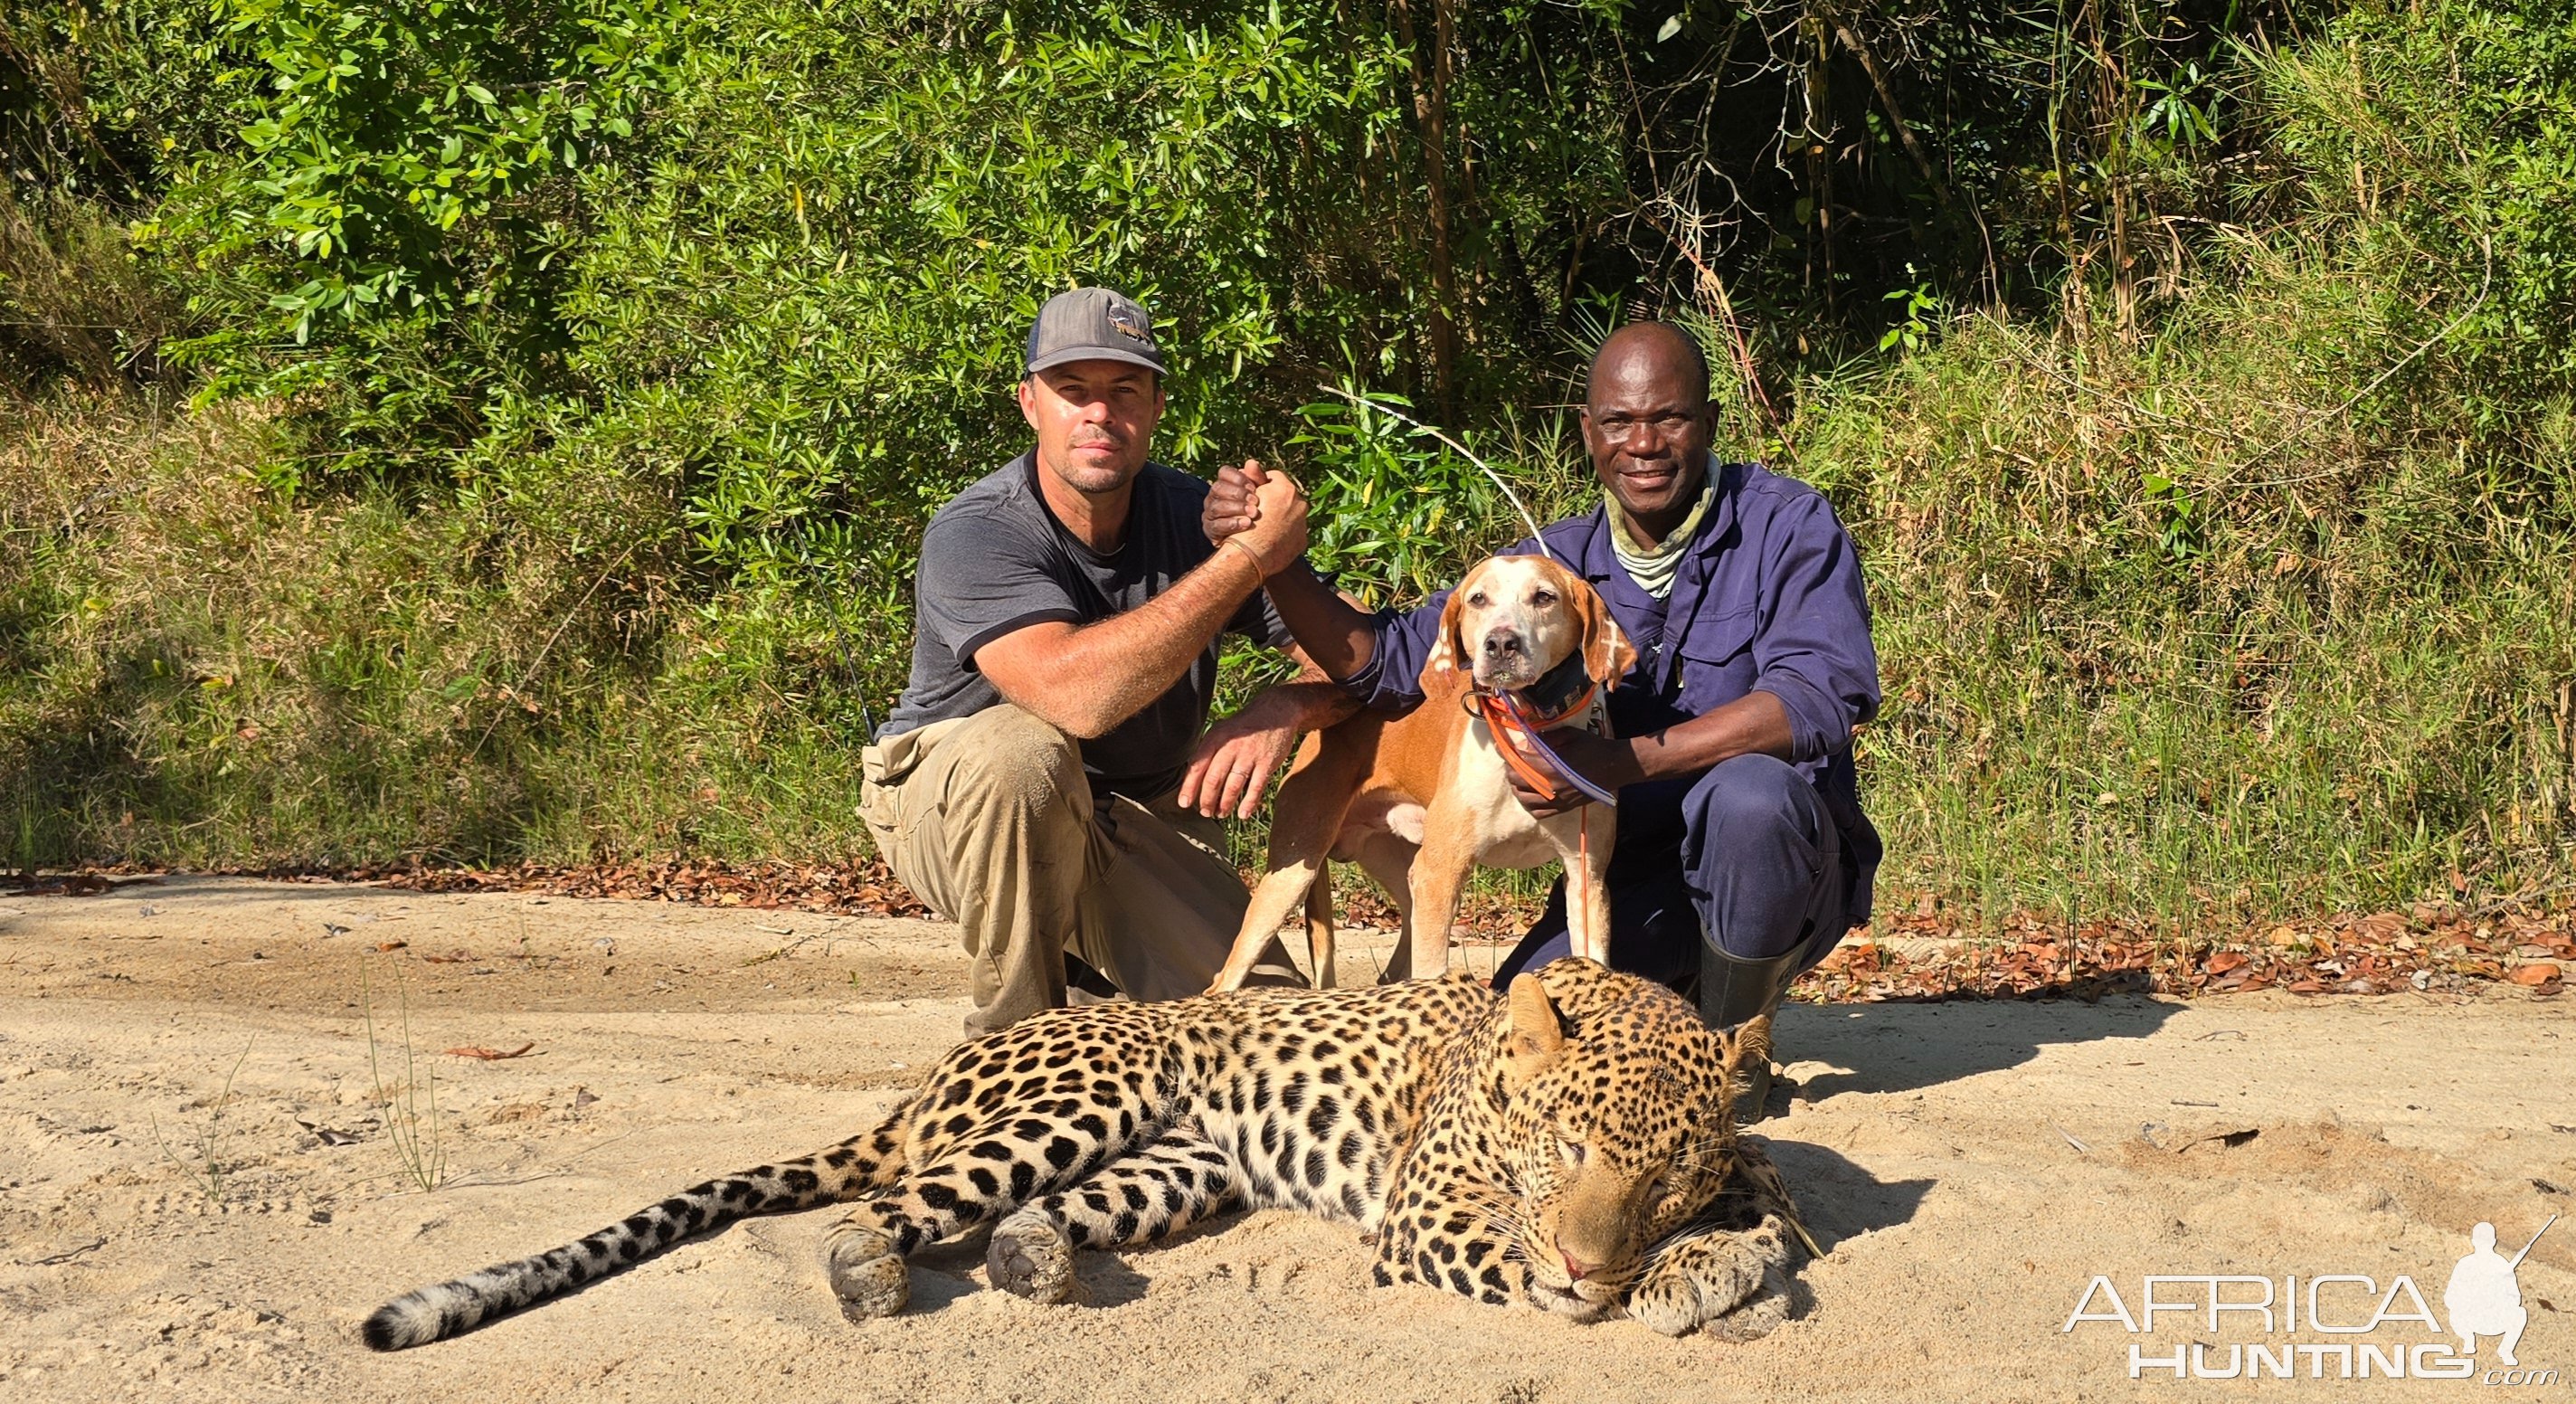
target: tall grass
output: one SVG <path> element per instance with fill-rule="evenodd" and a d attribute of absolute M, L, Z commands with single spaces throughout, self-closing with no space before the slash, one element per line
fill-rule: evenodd
<path fill-rule="evenodd" d="M 1968 314 L 1896 369 L 1805 385 L 1789 467 L 1830 492 L 1864 547 L 1889 704 L 1859 741 L 1867 803 L 1890 839 L 1889 885 L 1990 914 L 2023 908 L 2196 920 L 2378 906 L 2459 891 L 2487 899 L 2552 884 L 2568 870 L 2576 629 L 2568 510 L 2576 501 L 2576 420 L 2562 402 L 2534 418 L 2522 512 L 2421 403 L 2406 434 L 2315 416 L 2353 382 L 2339 366 L 2405 352 L 2333 268 L 2275 265 L 2135 347 L 2076 343 L 1996 315 Z M 825 660 L 790 657 L 720 597 L 691 603 L 620 548 L 574 554 L 475 505 L 376 497 L 290 504 L 257 486 L 256 464 L 277 446 L 257 412 L 168 413 L 120 400 L 16 408 L 0 448 L 0 846 L 18 866 L 107 859 L 199 865 L 586 858 L 649 853 L 844 858 L 866 851 L 854 804 L 856 721 Z M 1499 518 L 1457 532 L 1462 554 L 1513 534 Z M 2287 437 L 2289 446 L 2233 471 L 2229 453 Z"/>
<path fill-rule="evenodd" d="M 1987 912 L 2016 907 L 2238 918 L 2459 896 L 2492 903 L 2567 890 L 2576 852 L 2576 279 L 2568 140 L 2576 131 L 2576 40 L 2550 7 L 2360 6 L 2340 17 L 2333 41 L 2248 60 L 2242 80 L 2268 130 L 2261 163 L 2238 177 L 2285 193 L 2267 227 L 2220 229 L 2152 325 L 2114 335 L 2079 317 L 2044 326 L 1983 314 L 1952 318 L 1936 344 L 1882 372 L 1808 384 L 1795 426 L 1798 470 L 1835 496 L 1860 537 L 1873 579 L 1889 707 L 1859 747 L 1899 880 Z"/>
<path fill-rule="evenodd" d="M 1859 740 L 1867 802 L 1890 840 L 1889 884 L 1972 909 L 2230 918 L 2398 903 L 2458 889 L 2488 899 L 2560 881 L 2575 827 L 2576 586 L 2570 586 L 2576 423 L 2563 401 L 2534 414 L 2513 497 L 2453 430 L 2473 405 L 2416 402 L 2395 431 L 2327 415 L 2355 376 L 2414 345 L 2349 293 L 2349 271 L 2266 253 L 2238 291 L 2219 291 L 2143 345 L 2079 343 L 1996 315 L 1968 314 L 1894 369 L 1804 385 L 1790 467 L 1830 493 L 1864 546 L 1889 705 Z M 582 858 L 651 853 L 842 858 L 866 851 L 854 814 L 856 721 L 830 660 L 796 655 L 720 595 L 691 601 L 639 525 L 621 543 L 570 546 L 482 504 L 405 501 L 387 493 L 291 503 L 259 487 L 257 465 L 280 446 L 256 409 L 180 412 L 112 397 L 10 408 L 0 458 L 0 849 L 19 867 L 105 859 L 197 865 Z M 1461 554 L 1514 534 L 1499 517 L 1457 529 Z M 2288 445 L 2240 468 L 2231 459 L 2284 437 Z"/>
<path fill-rule="evenodd" d="M 1938 353 L 1861 384 L 1824 387 L 1800 419 L 1803 469 L 1842 503 L 1870 565 L 1888 706 L 1859 742 L 1869 804 L 1890 841 L 1896 879 L 1970 909 L 2240 917 L 2529 892 L 2562 882 L 2576 825 L 2569 691 L 2576 675 L 2574 435 L 2563 403 L 2544 415 L 2534 468 L 2551 481 L 2542 502 L 2517 515 L 2457 439 L 2437 430 L 2381 438 L 2312 414 L 2349 382 L 2323 375 L 2303 336 L 2390 345 L 2341 311 L 2296 303 L 2292 286 L 2274 279 L 2131 352 L 2095 345 L 2084 358 L 1997 317 L 1963 318 Z M 2253 464 L 2229 460 L 2282 437 L 2293 442 Z"/>
<path fill-rule="evenodd" d="M 864 851 L 855 816 L 855 723 L 812 691 L 830 663 L 783 648 L 762 618 L 719 597 L 690 599 L 655 554 L 650 516 L 634 513 L 606 543 L 486 501 L 418 501 L 379 489 L 325 500 L 284 501 L 259 484 L 260 462 L 283 447 L 256 406 L 180 414 L 109 396 L 0 406 L 0 855 L 18 867 L 105 860 L 191 865 L 325 865 L 686 851 L 733 858 L 782 853 L 841 858 Z"/>

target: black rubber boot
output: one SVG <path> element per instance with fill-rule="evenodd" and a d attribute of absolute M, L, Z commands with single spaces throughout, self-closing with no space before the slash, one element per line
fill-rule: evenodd
<path fill-rule="evenodd" d="M 1797 948 L 1772 958 L 1750 959 L 1732 955 L 1704 940 L 1698 995 L 1703 1020 L 1716 1030 L 1731 1030 L 1761 1015 L 1775 1012 L 1796 972 Z M 1774 1068 L 1767 1055 L 1751 1070 L 1747 1086 L 1738 1094 L 1736 1121 L 1741 1126 L 1765 1119 Z"/>

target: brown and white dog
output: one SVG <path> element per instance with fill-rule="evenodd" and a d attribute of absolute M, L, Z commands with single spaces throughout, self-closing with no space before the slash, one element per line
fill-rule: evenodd
<path fill-rule="evenodd" d="M 1636 654 L 1586 580 L 1542 556 L 1490 557 L 1469 571 L 1445 604 L 1438 640 L 1420 678 L 1424 704 L 1399 719 L 1365 711 L 1307 737 L 1276 800 L 1266 870 L 1213 991 L 1239 988 L 1264 944 L 1303 899 L 1317 987 L 1335 984 L 1329 859 L 1358 862 L 1396 899 L 1405 930 L 1385 978 L 1430 977 L 1446 972 L 1448 939 L 1466 876 L 1474 864 L 1519 869 L 1564 860 L 1573 954 L 1606 963 L 1610 911 L 1603 876 L 1615 838 L 1615 811 L 1607 805 L 1584 805 L 1543 819 L 1533 816 L 1512 792 L 1507 693 L 1538 728 L 1578 724 L 1608 735 L 1604 692 L 1626 673 Z"/>

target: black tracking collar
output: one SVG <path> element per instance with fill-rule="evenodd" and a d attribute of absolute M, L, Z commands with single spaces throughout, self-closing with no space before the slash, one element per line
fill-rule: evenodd
<path fill-rule="evenodd" d="M 1583 699 L 1594 683 L 1585 669 L 1583 653 L 1578 649 L 1519 693 L 1523 705 L 1543 724 L 1552 725 L 1567 718 Z"/>

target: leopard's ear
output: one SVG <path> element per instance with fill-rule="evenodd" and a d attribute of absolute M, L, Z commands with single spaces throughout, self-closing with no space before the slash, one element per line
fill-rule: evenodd
<path fill-rule="evenodd" d="M 1566 1042 L 1562 1019 L 1537 976 L 1525 973 L 1515 977 L 1508 990 L 1509 1007 L 1504 1033 L 1506 1089 L 1515 1091 L 1561 1058 Z"/>
<path fill-rule="evenodd" d="M 1720 1066 L 1726 1126 L 1730 1131 L 1735 1123 L 1734 1110 L 1739 1100 L 1748 1094 L 1753 1071 L 1767 1064 L 1771 1052 L 1773 1015 L 1766 1011 L 1730 1031 L 1718 1034 L 1721 1046 Z"/>

